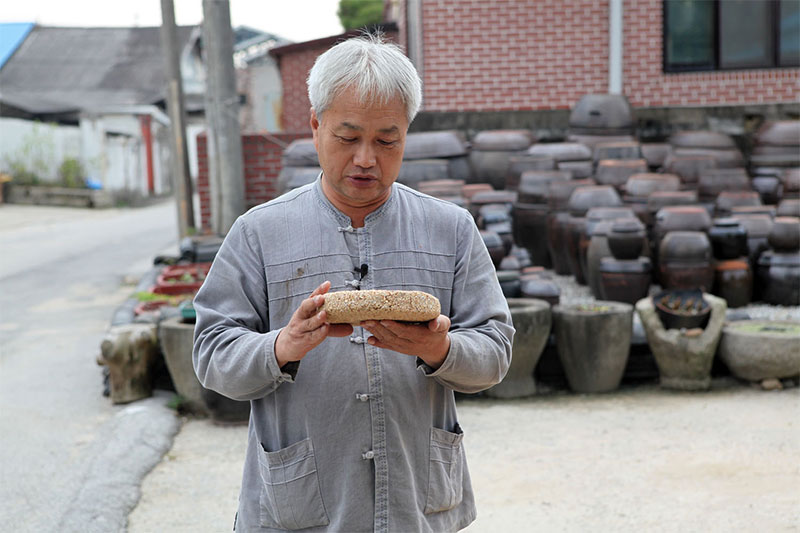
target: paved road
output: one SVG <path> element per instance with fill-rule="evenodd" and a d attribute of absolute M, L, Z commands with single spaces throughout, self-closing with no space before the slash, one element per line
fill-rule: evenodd
<path fill-rule="evenodd" d="M 159 450 L 168 449 L 178 423 L 164 407 L 163 397 L 129 407 L 114 407 L 102 394 L 101 369 L 94 360 L 114 309 L 135 289 L 129 282 L 148 270 L 153 256 L 168 250 L 178 253 L 175 208 L 170 201 L 144 208 L 96 210 L 28 206 L 0 205 L 0 436 L 0 531 L 116 531 L 123 527 L 127 511 L 138 499 L 138 481 L 160 457 Z M 169 428 L 175 430 L 150 433 L 145 428 Z"/>

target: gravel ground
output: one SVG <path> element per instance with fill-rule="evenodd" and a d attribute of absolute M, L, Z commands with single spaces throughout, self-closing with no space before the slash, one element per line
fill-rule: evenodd
<path fill-rule="evenodd" d="M 800 388 L 768 392 L 727 379 L 715 380 L 712 390 L 704 393 L 679 393 L 664 391 L 655 386 L 630 387 L 605 395 L 578 395 L 562 392 L 520 400 L 460 399 L 458 407 L 478 506 L 478 520 L 465 530 L 471 532 L 524 531 L 571 532 L 600 531 L 718 532 L 741 531 L 800 531 Z M 246 441 L 246 427 L 219 427 L 206 420 L 186 419 L 170 451 L 142 483 L 142 499 L 129 517 L 129 533 L 230 531 L 235 511 Z"/>

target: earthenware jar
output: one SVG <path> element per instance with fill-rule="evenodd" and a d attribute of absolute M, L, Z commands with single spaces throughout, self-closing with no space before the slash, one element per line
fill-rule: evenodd
<path fill-rule="evenodd" d="M 708 234 L 711 241 L 714 258 L 718 260 L 725 260 L 736 259 L 747 254 L 747 232 L 737 219 L 728 217 L 715 219 L 712 227 L 708 230 Z"/>
<path fill-rule="evenodd" d="M 505 204 L 510 207 L 513 203 L 517 201 L 517 194 L 515 191 L 493 190 L 491 191 L 480 191 L 473 194 L 469 201 L 469 210 L 473 215 L 473 217 L 477 219 L 479 210 L 483 205 L 490 204 Z"/>
<path fill-rule="evenodd" d="M 579 238 L 578 254 L 580 265 L 588 284 L 592 286 L 590 279 L 596 283 L 598 274 L 597 269 L 598 264 L 594 265 L 591 272 L 587 259 L 587 255 L 590 243 L 596 227 L 602 222 L 611 220 L 624 219 L 638 220 L 632 210 L 627 207 L 595 207 L 588 210 L 586 217 L 586 223 L 584 228 L 584 232 Z M 608 227 L 603 235 L 604 239 L 608 232 Z"/>
<path fill-rule="evenodd" d="M 609 249 L 615 258 L 621 260 L 629 260 L 641 257 L 645 241 L 645 226 L 637 219 L 620 219 L 613 223 L 607 236 Z"/>
<path fill-rule="evenodd" d="M 509 254 L 513 244 L 512 226 L 511 222 L 508 221 L 504 222 L 499 222 L 487 225 L 485 229 L 488 231 L 496 233 L 500 237 L 503 244 L 503 252 L 504 256 Z"/>
<path fill-rule="evenodd" d="M 735 308 L 745 306 L 751 302 L 753 290 L 753 278 L 752 271 L 748 262 L 743 258 L 719 261 L 715 265 L 715 277 L 714 281 L 713 294 L 721 297 L 726 300 L 729 308 Z"/>
<path fill-rule="evenodd" d="M 772 218 L 767 215 L 737 215 L 734 217 L 745 229 L 747 233 L 747 239 L 748 257 L 751 268 L 754 272 L 757 264 L 758 258 L 765 250 L 769 249 L 768 237 L 773 225 Z"/>
<path fill-rule="evenodd" d="M 467 183 L 462 187 L 461 191 L 461 195 L 469 202 L 473 196 L 479 192 L 483 192 L 490 191 L 494 190 L 490 184 L 486 183 Z"/>
<path fill-rule="evenodd" d="M 502 292 L 506 298 L 517 298 L 521 296 L 521 292 L 520 273 L 517 271 L 510 271 L 498 270 L 496 273 Z"/>
<path fill-rule="evenodd" d="M 783 185 L 779 177 L 773 176 L 757 176 L 752 179 L 751 186 L 759 195 L 763 204 L 778 204 L 783 196 Z"/>
<path fill-rule="evenodd" d="M 601 260 L 599 268 L 599 282 L 601 299 L 623 302 L 633 305 L 639 300 L 647 296 L 652 277 L 652 263 L 648 257 L 639 257 L 632 259 L 619 259 L 615 257 L 606 257 Z"/>
<path fill-rule="evenodd" d="M 800 167 L 796 167 L 794 168 L 787 168 L 783 170 L 780 177 L 783 188 L 783 199 L 795 199 L 800 198 Z"/>
<path fill-rule="evenodd" d="M 722 191 L 717 196 L 715 202 L 715 212 L 716 216 L 721 218 L 730 216 L 732 213 L 732 208 L 740 206 L 758 206 L 762 204 L 759 194 L 754 191 Z"/>
<path fill-rule="evenodd" d="M 552 279 L 540 274 L 522 274 L 520 279 L 521 283 L 521 293 L 524 298 L 534 298 L 546 301 L 551 305 L 557 305 L 560 301 L 561 292 L 559 287 Z"/>
<path fill-rule="evenodd" d="M 800 217 L 800 199 L 793 199 L 785 198 L 778 204 L 776 212 L 776 216 L 785 216 Z"/>
<path fill-rule="evenodd" d="M 800 218 L 794 217 L 783 217 L 779 216 L 774 219 L 772 228 L 768 237 L 768 241 L 774 250 L 782 252 L 792 252 L 800 249 Z"/>
<path fill-rule="evenodd" d="M 553 269 L 559 275 L 571 274 L 567 250 L 565 244 L 565 231 L 567 222 L 570 216 L 567 210 L 569 198 L 573 191 L 579 187 L 593 185 L 593 180 L 574 180 L 566 182 L 556 181 L 548 183 L 548 205 L 549 213 L 547 219 L 547 245 Z"/>
<path fill-rule="evenodd" d="M 625 184 L 625 196 L 622 198 L 626 201 L 633 200 L 646 200 L 652 192 L 663 191 L 673 192 L 680 190 L 680 179 L 677 175 L 671 174 L 647 173 L 638 173 L 629 177 Z"/>
<path fill-rule="evenodd" d="M 707 292 L 712 288 L 714 275 L 711 259 L 711 244 L 706 234 L 702 232 L 692 231 L 671 231 L 666 234 L 659 246 L 659 278 L 664 289 L 692 289 L 699 288 Z"/>
<path fill-rule="evenodd" d="M 513 205 L 513 230 L 514 242 L 528 251 L 533 264 L 550 268 L 552 264 L 547 244 L 548 230 L 547 224 L 548 216 L 548 208 L 546 204 L 535 204 L 518 202 Z"/>
<path fill-rule="evenodd" d="M 698 193 L 700 201 L 705 202 L 714 202 L 717 197 L 721 192 L 738 190 L 743 191 L 750 191 L 750 180 L 745 168 L 717 168 L 704 171 L 700 178 L 698 185 Z"/>
<path fill-rule="evenodd" d="M 612 257 L 608 242 L 608 236 L 613 220 L 604 220 L 594 226 L 586 253 L 586 275 L 587 283 L 593 295 L 596 299 L 603 299 L 600 284 L 600 265 L 603 258 Z"/>
<path fill-rule="evenodd" d="M 601 301 L 584 304 L 558 305 L 553 308 L 553 319 L 557 349 L 569 386 L 573 391 L 581 393 L 594 393 L 611 391 L 617 388 L 620 384 L 629 355 L 632 333 L 633 309 L 631 305 L 618 302 Z"/>
<path fill-rule="evenodd" d="M 536 170 L 556 170 L 556 162 L 552 157 L 542 156 L 535 156 L 524 154 L 510 157 L 509 162 L 509 168 L 505 183 L 505 189 L 510 190 L 516 190 L 520 182 L 520 177 L 525 171 Z"/>
<path fill-rule="evenodd" d="M 595 173 L 595 179 L 599 184 L 612 186 L 619 191 L 623 190 L 628 178 L 635 174 L 641 173 L 647 171 L 647 162 L 643 159 L 605 159 L 599 161 Z"/>
<path fill-rule="evenodd" d="M 556 170 L 529 170 L 522 173 L 521 175 L 517 193 L 518 194 L 517 201 L 524 203 L 547 204 L 548 200 L 548 187 L 549 183 L 558 181 L 563 182 L 571 181 L 571 174 L 567 172 Z"/>
<path fill-rule="evenodd" d="M 800 305 L 800 252 L 779 252 L 767 251 L 761 255 L 757 269 L 757 275 L 762 299 L 767 303 L 774 305 L 795 306 Z"/>
<path fill-rule="evenodd" d="M 488 251 L 492 261 L 496 269 L 498 268 L 502 259 L 505 255 L 505 248 L 501 237 L 495 232 L 484 230 L 480 230 L 480 234 Z"/>
<path fill-rule="evenodd" d="M 655 268 L 659 266 L 659 250 L 660 244 L 666 234 L 672 231 L 696 231 L 707 232 L 712 224 L 712 218 L 705 209 L 697 205 L 664 206 L 656 213 L 650 239 Z"/>
<path fill-rule="evenodd" d="M 648 210 L 652 218 L 655 219 L 655 216 L 660 209 L 667 206 L 690 205 L 694 205 L 698 204 L 698 197 L 696 191 L 655 191 L 648 196 L 647 202 Z"/>

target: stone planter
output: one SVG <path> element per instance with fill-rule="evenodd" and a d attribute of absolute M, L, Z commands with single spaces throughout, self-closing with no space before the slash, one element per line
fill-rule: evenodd
<path fill-rule="evenodd" d="M 800 375 L 800 323 L 785 321 L 753 320 L 746 320 L 727 323 L 723 328 L 719 348 L 719 355 L 733 375 L 741 379 L 752 381 L 759 381 L 770 378 L 788 378 Z"/>
<path fill-rule="evenodd" d="M 633 306 L 623 303 L 604 301 L 597 301 L 590 304 L 568 305 L 558 305 L 553 308 L 553 319 L 558 353 L 570 387 L 573 391 L 583 393 L 607 392 L 617 388 L 621 381 L 628 358 L 632 334 Z"/>
<path fill-rule="evenodd" d="M 97 359 L 97 363 L 107 367 L 109 371 L 110 396 L 113 404 L 125 404 L 152 396 L 154 367 L 159 357 L 154 325 L 145 323 L 139 324 L 132 323 L 110 327 L 99 347 L 101 352 Z"/>
<path fill-rule="evenodd" d="M 516 330 L 512 347 L 512 360 L 508 372 L 503 381 L 487 390 L 486 394 L 491 397 L 502 398 L 518 398 L 532 395 L 536 393 L 536 387 L 533 375 L 535 369 L 549 336 L 552 322 L 550 303 L 537 299 L 507 299 L 513 323 Z"/>
<path fill-rule="evenodd" d="M 225 397 L 204 388 L 199 382 L 194 371 L 192 360 L 192 355 L 194 324 L 183 322 L 179 316 L 161 321 L 158 334 L 166 365 L 172 378 L 177 393 L 185 399 L 184 407 L 197 414 L 210 414 L 213 421 L 221 423 L 246 422 L 249 418 L 249 402 L 236 401 Z"/>
<path fill-rule="evenodd" d="M 111 193 L 106 190 L 86 189 L 44 186 L 17 185 L 10 183 L 7 187 L 5 202 L 15 204 L 63 206 L 74 207 L 107 208 L 113 206 L 113 199 Z"/>
<path fill-rule="evenodd" d="M 665 329 L 657 314 L 651 298 L 642 298 L 636 305 L 636 310 L 642 322 L 649 345 L 658 366 L 661 386 L 665 388 L 683 390 L 707 390 L 711 383 L 711 369 L 715 353 L 721 336 L 727 305 L 724 299 L 705 293 L 703 297 L 711 307 L 711 317 L 705 328 L 687 330 Z"/>

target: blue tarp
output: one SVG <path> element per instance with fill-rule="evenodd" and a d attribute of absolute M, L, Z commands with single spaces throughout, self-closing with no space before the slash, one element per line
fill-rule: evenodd
<path fill-rule="evenodd" d="M 13 54 L 22 43 L 33 28 L 35 23 L 0 23 L 0 69 Z"/>

